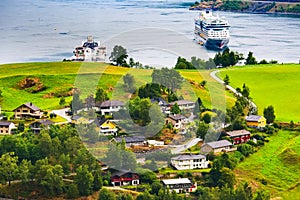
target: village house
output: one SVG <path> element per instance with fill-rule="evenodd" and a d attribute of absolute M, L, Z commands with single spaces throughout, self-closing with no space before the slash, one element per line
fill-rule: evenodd
<path fill-rule="evenodd" d="M 248 127 L 254 128 L 261 129 L 265 128 L 266 124 L 266 120 L 265 117 L 256 115 L 250 115 L 246 117 L 246 123 Z"/>
<path fill-rule="evenodd" d="M 221 141 L 217 141 L 205 143 L 201 146 L 201 152 L 205 154 L 207 154 L 211 152 L 216 153 L 224 152 L 228 152 L 237 150 L 238 149 L 234 147 L 232 143 L 227 140 L 219 140 Z"/>
<path fill-rule="evenodd" d="M 99 134 L 106 135 L 111 135 L 116 136 L 118 131 L 117 125 L 112 121 L 108 119 L 105 118 L 98 120 L 100 129 Z"/>
<path fill-rule="evenodd" d="M 42 120 L 37 121 L 30 124 L 30 129 L 31 129 L 33 133 L 38 134 L 42 131 L 40 130 L 49 130 L 51 125 L 52 125 L 55 123 L 51 121 L 46 119 L 42 119 Z"/>
<path fill-rule="evenodd" d="M 113 186 L 117 186 L 134 185 L 138 185 L 140 183 L 139 179 L 139 175 L 136 173 L 135 173 L 128 171 L 120 171 L 113 173 L 111 176 L 111 183 Z"/>
<path fill-rule="evenodd" d="M 163 98 L 159 97 L 154 98 L 150 99 L 151 103 L 156 103 L 160 106 L 162 113 L 168 114 L 172 113 L 170 111 L 170 104 L 166 102 Z"/>
<path fill-rule="evenodd" d="M 30 102 L 23 104 L 22 105 L 18 107 L 13 110 L 14 111 L 14 115 L 16 119 L 30 118 L 34 118 L 39 119 L 43 116 L 43 114 L 42 110 Z"/>
<path fill-rule="evenodd" d="M 195 182 L 194 184 L 189 180 L 191 179 L 185 178 L 179 178 L 177 179 L 164 179 L 161 181 L 165 189 L 169 189 L 170 192 L 175 191 L 177 193 L 184 193 L 195 192 L 197 189 L 197 185 Z"/>
<path fill-rule="evenodd" d="M 128 148 L 132 146 L 145 146 L 147 143 L 146 138 L 143 136 L 124 136 L 126 137 L 121 137 L 113 138 L 112 140 L 118 143 L 121 143 L 124 138 L 124 140 L 127 148 Z"/>
<path fill-rule="evenodd" d="M 151 140 L 147 140 L 148 147 L 149 146 L 156 146 L 154 147 L 164 146 L 164 141 Z"/>
<path fill-rule="evenodd" d="M 171 114 L 166 118 L 165 122 L 166 120 L 166 124 L 167 124 L 171 123 L 175 129 L 181 129 L 186 121 L 186 117 L 182 115 L 178 114 L 173 115 Z"/>
<path fill-rule="evenodd" d="M 245 143 L 249 141 L 250 139 L 250 132 L 246 130 L 236 130 L 234 131 L 226 132 L 226 135 L 232 139 L 234 144 L 235 145 Z"/>
<path fill-rule="evenodd" d="M 11 135 L 13 133 L 13 129 L 16 129 L 16 127 L 14 123 L 5 121 L 0 121 L 0 135 Z"/>
<path fill-rule="evenodd" d="M 207 168 L 208 168 L 209 160 L 208 162 L 205 155 L 195 155 L 189 154 L 191 155 L 181 155 L 171 158 L 171 162 L 172 166 L 176 168 L 178 170 L 194 169 Z"/>
<path fill-rule="evenodd" d="M 117 112 L 125 106 L 124 102 L 117 100 L 107 100 L 109 101 L 105 101 L 101 103 L 100 107 L 101 115 L 111 115 L 114 113 L 112 112 Z"/>
<path fill-rule="evenodd" d="M 194 102 L 187 100 L 180 100 L 170 103 L 171 106 L 175 105 L 177 102 L 177 104 L 182 112 L 183 111 L 193 112 L 195 108 L 195 102 Z"/>

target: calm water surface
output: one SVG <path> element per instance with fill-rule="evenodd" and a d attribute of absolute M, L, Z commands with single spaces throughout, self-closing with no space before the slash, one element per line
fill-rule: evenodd
<path fill-rule="evenodd" d="M 1 50 L 0 63 L 39 61 L 57 61 L 70 57 L 75 46 L 80 45 L 87 35 L 93 35 L 95 40 L 104 42 L 108 49 L 108 55 L 114 44 L 120 44 L 125 46 L 133 57 L 145 64 L 154 64 L 171 65 L 175 62 L 178 55 L 183 55 L 189 58 L 194 55 L 200 57 L 214 56 L 214 52 L 209 51 L 193 42 L 193 23 L 199 12 L 189 11 L 181 0 L 114 0 L 110 1 L 100 0 L 81 1 L 77 0 L 0 0 L 0 42 L 2 46 Z M 232 26 L 231 31 L 230 49 L 247 54 L 249 50 L 253 51 L 255 56 L 260 60 L 264 58 L 268 60 L 274 59 L 280 62 L 298 62 L 300 58 L 300 18 L 294 17 L 281 17 L 269 15 L 260 15 L 223 12 L 218 14 L 227 18 Z"/>

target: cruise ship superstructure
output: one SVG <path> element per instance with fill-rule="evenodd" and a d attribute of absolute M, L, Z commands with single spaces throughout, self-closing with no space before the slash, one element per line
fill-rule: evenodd
<path fill-rule="evenodd" d="M 104 62 L 106 57 L 106 47 L 100 45 L 100 42 L 95 42 L 92 36 L 88 36 L 86 42 L 82 42 L 82 45 L 78 47 L 77 46 L 73 52 L 74 55 L 71 57 L 71 61 L 95 61 Z"/>
<path fill-rule="evenodd" d="M 199 44 L 204 45 L 207 49 L 218 50 L 222 50 L 227 47 L 230 38 L 230 34 L 229 32 L 230 26 L 227 20 L 223 17 L 222 18 L 218 16 L 213 15 L 212 11 L 208 10 L 204 11 L 202 11 L 199 16 L 199 18 L 195 19 L 195 29 L 194 31 L 195 35 L 195 39 Z"/>

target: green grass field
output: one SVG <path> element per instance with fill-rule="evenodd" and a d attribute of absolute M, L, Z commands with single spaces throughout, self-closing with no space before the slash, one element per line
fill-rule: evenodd
<path fill-rule="evenodd" d="M 130 94 L 123 91 L 123 75 L 130 72 L 135 78 L 137 87 L 142 85 L 151 81 L 152 70 L 131 69 L 127 68 L 113 66 L 103 63 L 60 62 L 44 62 L 42 63 L 24 63 L 0 65 L 0 90 L 2 90 L 3 99 L 1 103 L 3 111 L 9 111 L 26 102 L 32 102 L 39 107 L 45 110 L 48 110 L 60 108 L 59 103 L 59 97 L 52 95 L 61 92 L 68 92 L 74 87 L 80 89 L 82 100 L 89 95 L 95 93 L 97 87 L 103 87 L 108 93 L 110 98 L 127 100 Z M 234 101 L 232 97 L 225 93 L 223 87 L 210 78 L 207 71 L 192 71 L 182 70 L 180 72 L 185 79 L 182 89 L 177 91 L 178 95 L 190 100 L 195 101 L 199 95 L 206 106 L 220 108 L 226 106 L 226 100 L 231 106 Z M 40 79 L 47 89 L 36 93 L 32 93 L 22 90 L 17 87 L 18 82 L 29 76 Z M 208 82 L 205 88 L 199 87 L 199 83 L 204 79 Z M 70 102 L 73 97 L 67 97 L 65 101 Z M 213 91 L 210 95 L 209 90 Z"/>
<path fill-rule="evenodd" d="M 300 77 L 299 79 L 300 71 L 300 64 L 278 64 L 276 65 L 261 65 L 245 67 L 237 67 L 226 69 L 221 70 L 218 74 L 223 79 L 227 73 L 230 79 L 230 85 L 234 87 L 234 88 L 239 87 L 241 88 L 244 83 L 250 88 L 250 95 L 259 108 L 259 114 L 262 114 L 264 108 L 270 105 L 273 105 L 275 109 L 276 120 L 280 121 L 289 122 L 293 119 L 294 123 L 300 122 Z"/>
<path fill-rule="evenodd" d="M 299 199 L 300 193 L 300 132 L 279 131 L 276 135 L 270 137 L 270 142 L 265 144 L 259 151 L 242 161 L 235 170 L 236 176 L 239 181 L 246 180 L 255 188 L 264 189 L 270 191 L 272 197 L 282 197 L 289 200 L 294 199 Z"/>

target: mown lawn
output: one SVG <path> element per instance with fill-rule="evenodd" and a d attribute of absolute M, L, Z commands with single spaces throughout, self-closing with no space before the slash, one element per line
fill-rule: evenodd
<path fill-rule="evenodd" d="M 289 122 L 292 120 L 296 123 L 300 121 L 300 116 L 299 112 L 300 108 L 300 77 L 299 79 L 300 71 L 300 64 L 278 64 L 274 65 L 261 65 L 245 67 L 237 67 L 226 69 L 221 70 L 218 74 L 223 79 L 227 73 L 230 79 L 230 85 L 234 87 L 234 88 L 238 87 L 242 88 L 244 82 L 250 89 L 250 95 L 258 106 L 259 110 L 259 114 L 262 114 L 264 108 L 270 105 L 273 105 L 275 109 L 275 113 L 278 121 L 282 121 Z"/>
<path fill-rule="evenodd" d="M 245 180 L 249 182 L 254 188 L 258 188 L 268 190 L 271 192 L 272 197 L 276 197 L 280 196 L 286 199 L 299 199 L 300 193 L 299 187 L 300 179 L 300 132 L 280 131 L 275 135 L 270 137 L 270 142 L 265 144 L 259 151 L 253 154 L 238 165 L 235 170 L 236 176 L 239 181 Z"/>

